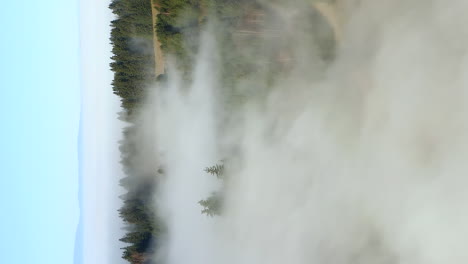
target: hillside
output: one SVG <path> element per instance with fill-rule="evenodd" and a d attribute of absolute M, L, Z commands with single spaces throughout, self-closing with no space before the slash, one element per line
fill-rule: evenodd
<path fill-rule="evenodd" d="M 261 96 L 266 91 L 261 85 L 247 93 L 237 89 L 237 83 L 259 74 L 264 75 L 273 83 L 278 74 L 288 70 L 297 58 L 292 44 L 297 36 L 289 35 L 282 20 L 281 10 L 268 8 L 254 1 L 244 0 L 113 0 L 110 7 L 117 18 L 112 23 L 111 41 L 113 46 L 113 54 L 111 68 L 114 73 L 113 90 L 121 99 L 123 110 L 120 117 L 129 124 L 123 132 L 124 137 L 120 143 L 121 159 L 126 176 L 121 180 L 121 184 L 128 192 L 122 196 L 123 204 L 119 212 L 126 225 L 127 234 L 120 240 L 128 244 L 123 250 L 122 257 L 133 264 L 153 263 L 153 257 L 158 247 L 159 236 L 164 236 L 166 226 L 157 217 L 152 201 L 156 189 L 155 185 L 158 178 L 163 176 L 163 164 L 158 164 L 155 151 L 142 152 L 141 148 L 152 144 L 142 141 L 143 125 L 138 116 L 139 111 L 151 90 L 160 87 L 170 72 L 167 72 L 167 58 L 172 58 L 176 69 L 181 72 L 185 80 L 190 80 L 200 43 L 200 34 L 209 22 L 224 30 L 216 32 L 223 69 L 220 73 L 221 85 L 218 90 L 223 96 L 226 109 L 232 109 L 239 106 L 247 96 Z M 300 27 L 303 32 L 314 31 L 324 27 L 323 18 L 311 7 L 298 17 L 295 27 Z M 324 44 L 311 39 L 311 45 L 320 47 L 320 59 L 326 61 L 332 57 L 333 43 L 333 34 L 327 29 Z M 302 21 L 310 21 L 311 27 L 303 27 Z M 265 43 L 276 43 L 268 49 L 264 49 Z M 152 161 L 150 167 L 147 161 Z"/>

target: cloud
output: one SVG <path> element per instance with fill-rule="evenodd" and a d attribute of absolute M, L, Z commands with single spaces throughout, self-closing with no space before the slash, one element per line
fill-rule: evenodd
<path fill-rule="evenodd" d="M 156 113 L 156 122 L 148 125 L 157 130 L 150 143 L 157 139 L 167 171 L 159 186 L 158 207 L 168 226 L 168 237 L 159 254 L 167 264 L 198 263 L 279 263 L 379 263 L 462 263 L 468 261 L 465 248 L 467 233 L 467 167 L 463 157 L 468 156 L 467 85 L 467 18 L 460 10 L 466 10 L 466 1 L 380 1 L 362 0 L 344 7 L 343 19 L 345 23 L 333 60 L 328 63 L 320 61 L 313 37 L 303 33 L 308 29 L 303 20 L 297 20 L 303 9 L 291 3 L 284 7 L 284 32 L 275 39 L 275 46 L 267 39 L 262 51 L 274 50 L 278 46 L 287 51 L 290 63 L 273 81 L 260 71 L 237 83 L 238 91 L 245 92 L 249 97 L 246 103 L 226 113 L 214 91 L 223 85 L 216 77 L 222 66 L 211 55 L 224 48 L 205 37 L 191 83 L 183 83 L 175 70 L 169 71 L 169 82 L 155 98 L 155 106 L 150 106 L 147 111 Z M 203 218 L 196 209 L 198 199 L 220 188 L 203 173 L 203 168 L 222 158 L 226 158 L 225 204 L 222 216 L 213 219 Z M 252 61 L 263 55 L 274 62 L 276 52 L 254 54 Z M 265 94 L 252 92 L 260 87 L 269 88 Z M 244 47 L 253 48 L 250 41 Z"/>
<path fill-rule="evenodd" d="M 111 53 L 111 47 L 109 43 L 111 13 L 108 7 L 109 1 L 93 1 L 85 0 L 80 2 L 81 49 L 82 95 L 82 112 L 83 126 L 82 135 L 83 153 L 82 157 L 83 189 L 83 244 L 83 263 L 125 263 L 120 257 L 122 244 L 117 240 L 122 236 L 121 223 L 117 210 L 120 202 L 118 197 L 121 191 L 118 186 L 118 182 L 122 175 L 118 145 L 122 133 L 123 123 L 117 119 L 120 111 L 120 101 L 112 92 L 111 82 L 113 75 L 109 68 Z"/>

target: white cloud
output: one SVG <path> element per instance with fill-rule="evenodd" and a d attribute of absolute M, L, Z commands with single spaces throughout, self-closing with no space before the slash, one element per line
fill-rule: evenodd
<path fill-rule="evenodd" d="M 118 141 L 121 137 L 121 130 L 123 125 L 117 118 L 117 114 L 120 110 L 120 103 L 118 98 L 113 94 L 111 84 L 113 74 L 109 68 L 111 49 L 109 42 L 110 29 L 109 25 L 113 15 L 108 8 L 109 1 L 81 0 L 80 5 L 80 26 L 81 48 L 82 96 L 83 104 L 82 108 L 83 126 L 83 175 L 84 235 L 84 263 L 88 264 L 99 263 L 126 263 L 121 258 L 121 249 L 122 245 L 118 240 L 122 235 L 120 218 L 117 211 L 120 202 L 118 198 L 119 193 L 118 182 L 122 175 L 119 159 Z"/>

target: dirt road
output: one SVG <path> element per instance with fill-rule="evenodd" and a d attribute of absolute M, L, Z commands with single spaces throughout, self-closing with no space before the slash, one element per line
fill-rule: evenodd
<path fill-rule="evenodd" d="M 343 20 L 342 7 L 339 0 L 332 3 L 322 2 L 313 2 L 312 4 L 316 10 L 320 12 L 327 21 L 332 28 L 334 33 L 335 38 L 337 42 L 341 41 L 342 37 L 343 24 Z"/>
<path fill-rule="evenodd" d="M 155 58 L 155 72 L 156 76 L 158 76 L 165 73 L 165 59 L 161 48 L 161 44 L 159 40 L 157 35 L 156 30 L 157 17 L 159 13 L 158 9 L 156 7 L 158 4 L 158 0 L 151 0 L 152 12 L 153 34 L 153 42 Z"/>

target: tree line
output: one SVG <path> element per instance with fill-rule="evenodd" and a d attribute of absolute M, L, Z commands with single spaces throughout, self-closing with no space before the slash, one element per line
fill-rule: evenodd
<path fill-rule="evenodd" d="M 116 18 L 111 23 L 111 32 L 110 39 L 112 46 L 112 61 L 109 66 L 114 73 L 112 85 L 114 93 L 120 97 L 122 109 L 121 118 L 129 124 L 123 131 L 123 138 L 120 144 L 121 162 L 126 176 L 120 180 L 120 184 L 127 192 L 121 196 L 122 202 L 119 214 L 123 221 L 126 234 L 120 240 L 126 244 L 121 257 L 133 264 L 149 263 L 157 242 L 156 238 L 162 227 L 155 218 L 151 203 L 154 191 L 154 179 L 157 175 L 143 175 L 135 156 L 138 151 L 137 135 L 139 127 L 136 121 L 136 112 L 141 105 L 147 93 L 148 84 L 156 80 L 152 39 L 153 35 L 151 4 L 150 0 L 113 0 L 109 6 Z"/>

